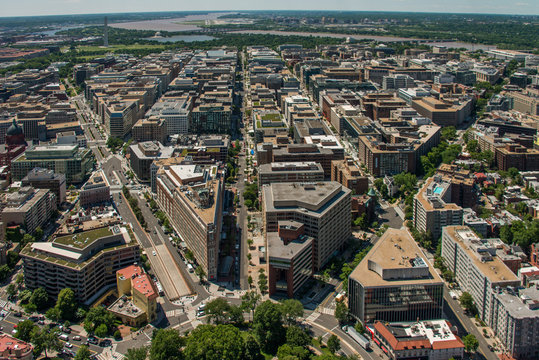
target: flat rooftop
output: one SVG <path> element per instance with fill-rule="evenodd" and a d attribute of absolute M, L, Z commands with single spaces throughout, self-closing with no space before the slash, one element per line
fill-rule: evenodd
<path fill-rule="evenodd" d="M 313 241 L 313 238 L 305 235 L 301 235 L 296 239 L 292 241 L 285 245 L 278 232 L 267 232 L 268 253 L 269 261 L 273 258 L 292 260 L 295 256 L 311 246 Z"/>
<path fill-rule="evenodd" d="M 80 249 L 82 249 L 90 245 L 97 240 L 106 236 L 113 235 L 113 232 L 107 227 L 106 227 L 96 229 L 73 234 L 60 237 L 57 237 L 53 242 L 60 244 L 74 247 Z"/>
<path fill-rule="evenodd" d="M 396 286 L 418 284 L 442 284 L 442 280 L 432 266 L 426 259 L 425 255 L 407 230 L 403 229 L 395 229 L 389 228 L 349 276 L 366 287 L 377 287 Z M 430 278 L 416 278 L 393 280 L 385 280 L 376 272 L 369 269 L 369 261 L 373 262 L 385 269 L 411 269 L 413 266 L 409 260 L 421 258 L 428 269 L 430 274 Z"/>
<path fill-rule="evenodd" d="M 535 287 L 529 287 L 531 288 L 520 289 L 514 292 L 510 292 L 505 289 L 495 295 L 503 304 L 506 310 L 515 318 L 539 318 L 539 290 Z"/>
<path fill-rule="evenodd" d="M 266 211 L 272 211 L 289 208 L 304 208 L 313 212 L 320 213 L 324 212 L 331 203 L 334 198 L 344 196 L 351 191 L 337 182 L 331 181 L 326 182 L 308 183 L 272 183 L 263 187 L 263 191 L 265 195 L 265 205 Z"/>
<path fill-rule="evenodd" d="M 451 237 L 466 253 L 469 258 L 484 276 L 488 277 L 492 283 L 512 281 L 510 282 L 518 282 L 519 278 L 503 263 L 501 259 L 496 256 L 491 256 L 489 261 L 482 261 L 477 255 L 474 245 L 478 245 L 482 242 L 468 226 L 447 226 L 442 230 Z"/>
<path fill-rule="evenodd" d="M 432 195 L 427 195 L 428 190 L 434 182 L 434 177 L 429 177 L 425 182 L 423 186 L 416 195 L 415 198 L 420 201 L 423 207 L 426 211 L 443 210 L 461 210 L 461 207 L 454 203 L 445 203 L 441 197 L 446 192 L 446 188 L 450 186 L 449 182 L 443 180 L 438 186 L 433 188 L 433 192 Z"/>

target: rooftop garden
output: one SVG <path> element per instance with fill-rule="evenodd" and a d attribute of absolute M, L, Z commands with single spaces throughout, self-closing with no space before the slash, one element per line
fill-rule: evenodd
<path fill-rule="evenodd" d="M 56 238 L 54 242 L 64 245 L 71 246 L 81 249 L 91 244 L 97 240 L 106 236 L 109 236 L 113 234 L 111 230 L 107 227 L 103 227 L 105 228 L 101 228 L 74 234 L 64 236 Z"/>

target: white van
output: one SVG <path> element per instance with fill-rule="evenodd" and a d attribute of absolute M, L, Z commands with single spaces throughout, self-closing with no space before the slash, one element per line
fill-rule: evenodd
<path fill-rule="evenodd" d="M 68 335 L 64 334 L 60 334 L 62 335 L 59 335 L 59 339 L 63 341 L 67 341 L 65 342 L 69 341 L 69 339 Z"/>

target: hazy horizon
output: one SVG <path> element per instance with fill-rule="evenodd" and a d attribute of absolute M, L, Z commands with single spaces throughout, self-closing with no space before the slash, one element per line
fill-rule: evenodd
<path fill-rule="evenodd" d="M 281 0 L 273 0 L 273 7 L 267 8 L 267 3 L 242 0 L 233 0 L 228 2 L 229 6 L 223 6 L 223 1 L 211 0 L 204 1 L 204 5 L 168 0 L 163 0 L 151 3 L 151 10 L 147 1 L 137 0 L 96 0 L 89 2 L 82 0 L 27 0 L 19 2 L 10 2 L 3 6 L 2 17 L 62 15 L 83 15 L 117 13 L 170 12 L 183 11 L 281 11 L 285 10 L 306 11 L 364 11 L 397 12 L 446 13 L 509 15 L 534 15 L 539 14 L 539 1 L 532 4 L 526 0 L 509 3 L 504 0 L 454 0 L 450 2 L 442 0 L 380 0 L 373 4 L 371 1 L 361 0 L 344 0 L 331 9 L 327 8 L 327 1 L 317 0 L 298 0 L 293 3 Z"/>

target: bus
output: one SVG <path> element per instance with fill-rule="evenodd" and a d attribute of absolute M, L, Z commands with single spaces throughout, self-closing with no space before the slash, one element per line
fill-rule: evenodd
<path fill-rule="evenodd" d="M 366 350 L 370 350 L 370 341 L 362 335 L 357 332 L 354 327 L 350 326 L 347 326 L 345 331 L 347 332 L 349 336 L 357 342 L 360 346 Z"/>

